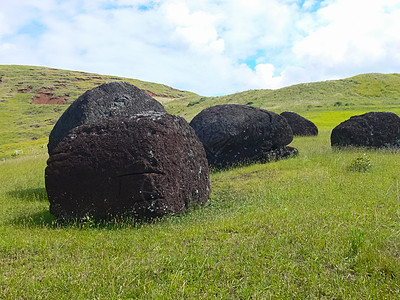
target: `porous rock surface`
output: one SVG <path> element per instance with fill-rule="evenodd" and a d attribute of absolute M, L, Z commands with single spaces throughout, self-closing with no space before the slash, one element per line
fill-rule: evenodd
<path fill-rule="evenodd" d="M 356 146 L 378 148 L 400 148 L 400 117 L 391 112 L 370 112 L 365 114 L 354 116 L 338 125 L 332 130 L 331 137 L 331 145 L 335 147 L 352 146 Z"/>
<path fill-rule="evenodd" d="M 81 125 L 99 122 L 99 121 L 116 117 L 130 116 L 134 114 L 143 113 L 150 111 L 166 112 L 164 107 L 157 101 L 150 96 L 144 91 L 126 82 L 120 81 L 111 81 L 87 91 L 71 104 L 57 122 L 54 127 L 49 136 L 48 151 L 50 155 L 57 145 L 67 134 L 70 130 Z"/>
<path fill-rule="evenodd" d="M 219 105 L 207 108 L 194 117 L 190 124 L 203 144 L 206 151 L 208 161 L 211 166 L 218 168 L 223 168 L 234 165 L 256 161 L 264 162 L 290 156 L 297 153 L 296 148 L 286 147 L 293 139 L 292 131 L 285 118 L 275 113 L 258 108 L 241 105 L 228 104 L 224 105 Z"/>
<path fill-rule="evenodd" d="M 50 212 L 57 217 L 67 219 L 84 217 L 88 215 L 97 218 L 106 218 L 110 216 L 130 215 L 141 218 L 149 218 L 160 217 L 166 214 L 183 213 L 188 207 L 206 202 L 210 193 L 209 170 L 203 146 L 192 129 L 183 118 L 165 113 L 152 112 L 145 114 L 140 114 L 129 117 L 104 120 L 94 124 L 86 124 L 73 129 L 57 146 L 48 160 L 45 175 L 46 188 L 50 205 Z"/>
<path fill-rule="evenodd" d="M 292 130 L 294 136 L 317 136 L 318 134 L 318 129 L 316 125 L 314 123 L 307 119 L 294 112 L 290 111 L 286 111 L 279 114 L 282 116 L 287 120 Z"/>

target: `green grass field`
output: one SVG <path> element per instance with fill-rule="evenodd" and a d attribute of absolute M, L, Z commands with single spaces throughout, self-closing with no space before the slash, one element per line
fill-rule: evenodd
<path fill-rule="evenodd" d="M 182 216 L 172 216 L 151 224 L 135 224 L 130 220 L 118 220 L 101 224 L 92 220 L 79 224 L 61 224 L 49 214 L 43 174 L 47 157 L 45 152 L 0 162 L 0 269 L 0 298 L 9 299 L 25 298 L 76 299 L 103 299 L 136 298 L 142 299 L 211 298 L 237 299 L 260 298 L 394 299 L 400 296 L 400 161 L 399 152 L 355 149 L 334 152 L 329 145 L 329 130 L 323 129 L 318 137 L 296 138 L 292 144 L 299 149 L 300 154 L 297 158 L 266 164 L 260 164 L 213 173 L 211 177 L 213 191 L 209 203 Z M 348 171 L 348 167 L 361 151 L 370 157 L 373 166 L 369 172 Z"/>
<path fill-rule="evenodd" d="M 36 140 L 29 138 L 17 140 L 14 146 L 27 149 L 22 155 L 2 157 L 0 166 L 0 299 L 251 299 L 399 299 L 400 293 L 400 151 L 357 149 L 335 150 L 330 147 L 330 133 L 332 128 L 352 115 L 374 110 L 388 110 L 400 114 L 400 106 L 388 100 L 384 103 L 363 105 L 361 100 L 352 106 L 324 104 L 320 107 L 303 108 L 302 115 L 315 122 L 321 133 L 316 137 L 296 137 L 291 145 L 299 149 L 298 157 L 280 161 L 237 168 L 211 173 L 212 194 L 208 204 L 191 210 L 186 215 L 170 216 L 153 223 L 137 223 L 128 219 L 97 222 L 89 218 L 82 223 L 61 223 L 49 213 L 49 205 L 44 185 L 44 171 L 47 161 L 46 137 Z M 363 152 L 369 157 L 372 167 L 365 172 L 350 170 L 352 164 Z M 167 109 L 173 112 L 179 100 L 168 102 Z M 209 104 L 209 98 L 187 108 Z M 29 125 L 29 118 L 21 126 Z M 16 137 L 9 129 L 10 138 Z M 187 119 L 195 111 L 189 111 Z"/>

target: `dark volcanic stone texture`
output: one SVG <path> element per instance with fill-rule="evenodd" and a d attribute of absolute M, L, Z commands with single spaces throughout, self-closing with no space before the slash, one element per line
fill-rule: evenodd
<path fill-rule="evenodd" d="M 372 112 L 361 115 L 354 116 L 338 125 L 332 130 L 331 137 L 331 145 L 336 147 L 347 146 L 360 146 L 378 148 L 400 148 L 400 119 L 396 114 L 389 112 Z"/>
<path fill-rule="evenodd" d="M 194 129 L 199 138 L 204 145 L 209 163 L 211 165 L 218 168 L 222 168 L 242 163 L 246 163 L 254 161 L 268 161 L 272 158 L 279 159 L 277 154 L 282 153 L 287 153 L 287 151 L 274 151 L 284 147 L 292 141 L 293 137 L 292 131 L 285 118 L 275 113 L 258 108 L 241 105 L 226 104 L 228 105 L 219 105 L 205 109 L 192 119 L 190 124 Z"/>
<path fill-rule="evenodd" d="M 185 212 L 188 207 L 206 202 L 210 193 L 209 170 L 203 146 L 192 129 L 183 118 L 163 113 L 152 112 L 124 118 L 115 118 L 81 126 L 74 129 L 60 142 L 48 160 L 45 178 L 51 213 L 60 218 L 81 218 L 88 215 L 98 218 L 105 218 L 109 216 L 130 215 L 142 218 L 160 217 L 166 214 Z"/>
<path fill-rule="evenodd" d="M 57 145 L 67 134 L 70 130 L 81 125 L 86 124 L 95 123 L 105 119 L 109 119 L 114 117 L 129 116 L 150 111 L 166 112 L 162 105 L 142 90 L 128 83 L 120 81 L 112 81 L 99 86 L 87 91 L 76 100 L 71 105 L 58 120 L 49 136 L 48 150 L 50 155 Z"/>
<path fill-rule="evenodd" d="M 318 129 L 316 125 L 314 123 L 307 119 L 294 112 L 288 111 L 286 111 L 281 113 L 281 117 L 282 115 L 288 122 L 293 131 L 293 135 L 298 136 L 317 136 L 318 134 Z"/>

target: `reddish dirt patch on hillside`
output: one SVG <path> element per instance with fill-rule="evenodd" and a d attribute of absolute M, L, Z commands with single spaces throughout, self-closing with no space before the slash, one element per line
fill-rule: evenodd
<path fill-rule="evenodd" d="M 67 96 L 62 96 L 51 98 L 53 97 L 47 94 L 38 94 L 33 98 L 32 103 L 37 104 L 63 104 L 66 102 L 67 98 Z"/>
<path fill-rule="evenodd" d="M 38 90 L 37 89 L 37 93 L 49 94 L 53 95 L 54 89 L 50 88 L 42 88 Z"/>
<path fill-rule="evenodd" d="M 68 96 L 67 95 L 56 97 L 54 97 L 53 91 L 55 90 L 48 88 L 42 88 L 37 91 L 37 95 L 32 99 L 32 103 L 35 104 L 64 104 L 68 98 Z"/>
<path fill-rule="evenodd" d="M 150 91 L 146 90 L 145 91 L 146 93 L 152 97 L 156 97 L 171 98 L 175 98 L 172 96 L 170 96 L 162 94 L 156 94 Z"/>

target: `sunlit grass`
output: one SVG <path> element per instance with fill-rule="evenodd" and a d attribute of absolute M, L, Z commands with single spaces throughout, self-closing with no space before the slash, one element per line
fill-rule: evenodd
<path fill-rule="evenodd" d="M 33 294 L 37 298 L 211 298 L 357 298 L 395 298 L 400 295 L 400 258 L 400 197 L 399 193 L 400 169 L 399 153 L 387 150 L 350 149 L 341 151 L 332 150 L 329 145 L 329 130 L 323 130 L 318 137 L 295 139 L 292 145 L 298 148 L 300 153 L 297 158 L 264 164 L 259 164 L 213 173 L 211 177 L 213 191 L 209 203 L 182 216 L 172 216 L 151 224 L 135 223 L 128 219 L 99 223 L 89 219 L 83 223 L 60 223 L 49 214 L 43 179 L 46 155 L 22 157 L 0 163 L 0 206 L 0 258 L 2 275 L 0 279 L 0 298 L 30 298 Z M 360 152 L 365 152 L 371 158 L 372 168 L 366 173 L 349 171 L 347 167 Z"/>
<path fill-rule="evenodd" d="M 54 122 L 67 106 L 35 106 L 30 104 L 31 95 L 16 93 L 19 82 L 31 84 L 33 88 L 52 87 L 56 80 L 66 82 L 66 87 L 57 90 L 57 96 L 69 92 L 72 97 L 112 77 L 91 78 L 92 74 L 33 67 L 3 66 L 3 71 L 13 67 L 14 77 L 3 81 L 0 87 L 0 112 L 0 299 L 11 299 L 154 299 L 211 299 L 269 299 L 395 299 L 400 297 L 400 163 L 398 151 L 351 148 L 341 151 L 330 148 L 330 132 L 337 125 L 351 116 L 374 110 L 400 112 L 398 75 L 366 74 L 344 80 L 298 85 L 274 91 L 270 90 L 249 91 L 229 96 L 207 98 L 171 89 L 165 86 L 136 81 L 141 88 L 176 97 L 186 95 L 177 101 L 165 101 L 166 109 L 190 119 L 205 107 L 225 103 L 246 104 L 275 111 L 294 110 L 316 123 L 320 132 L 317 137 L 296 137 L 291 145 L 300 151 L 296 158 L 263 164 L 259 164 L 211 172 L 212 195 L 205 206 L 192 209 L 185 215 L 169 216 L 152 223 L 142 223 L 128 218 L 99 221 L 88 218 L 81 222 L 60 222 L 51 215 L 44 184 L 44 172 L 47 156 L 47 136 Z M 350 167 L 356 159 L 365 155 L 371 165 L 365 173 Z M 43 71 L 46 81 L 36 75 Z M 10 91 L 5 82 L 14 84 Z M 16 150 L 23 150 L 23 154 L 14 154 Z"/>

